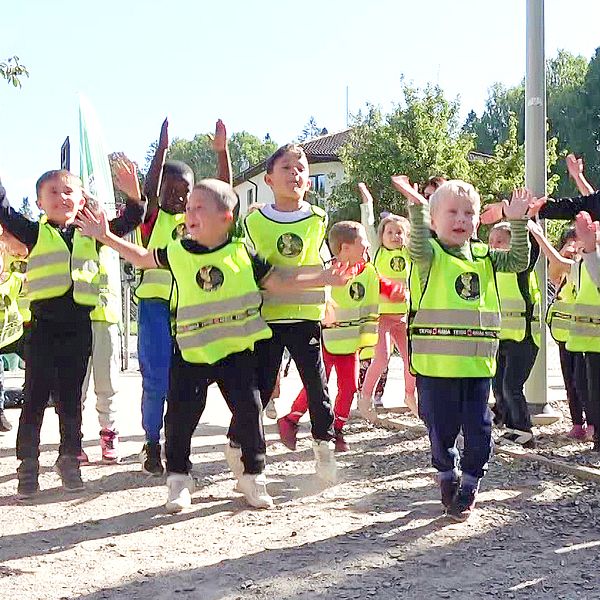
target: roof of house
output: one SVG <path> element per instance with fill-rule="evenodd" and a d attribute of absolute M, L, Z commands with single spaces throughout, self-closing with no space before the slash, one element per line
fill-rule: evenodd
<path fill-rule="evenodd" d="M 339 152 L 341 148 L 347 141 L 351 130 L 347 129 L 342 131 L 317 137 L 300 144 L 303 148 L 306 154 L 309 164 L 313 164 L 327 162 L 339 161 Z M 238 185 L 264 171 L 266 167 L 266 159 L 250 167 L 235 177 L 233 182 L 234 186 Z"/>

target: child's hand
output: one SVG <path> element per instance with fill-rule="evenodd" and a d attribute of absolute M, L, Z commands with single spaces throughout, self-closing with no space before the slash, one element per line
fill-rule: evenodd
<path fill-rule="evenodd" d="M 115 179 L 118 187 L 127 197 L 137 201 L 141 201 L 141 195 L 137 173 L 137 168 L 135 164 L 123 155 L 115 164 Z"/>
<path fill-rule="evenodd" d="M 215 128 L 215 132 L 214 136 L 208 135 L 212 142 L 213 148 L 215 153 L 225 152 L 227 145 L 227 137 L 225 125 L 220 118 L 216 123 Z"/>
<path fill-rule="evenodd" d="M 360 182 L 358 185 L 358 189 L 361 196 L 361 203 L 366 204 L 373 204 L 373 198 L 368 188 L 364 182 Z"/>
<path fill-rule="evenodd" d="M 403 283 L 395 284 L 394 288 L 390 294 L 389 299 L 393 302 L 405 302 L 407 297 L 406 294 L 406 288 Z"/>
<path fill-rule="evenodd" d="M 158 148 L 161 149 L 166 150 L 169 144 L 168 131 L 168 118 L 165 118 L 162 124 L 158 144 Z"/>
<path fill-rule="evenodd" d="M 533 220 L 528 220 L 527 225 L 527 227 L 529 231 L 534 237 L 538 238 L 544 235 L 544 232 L 540 224 Z"/>
<path fill-rule="evenodd" d="M 538 198 L 531 196 L 529 207 L 528 212 L 527 210 L 527 215 L 530 219 L 537 218 L 540 211 L 547 202 L 547 197 L 545 196 Z"/>
<path fill-rule="evenodd" d="M 355 274 L 354 269 L 347 263 L 341 263 L 337 261 L 325 267 L 323 271 L 321 284 L 335 287 L 344 286 Z"/>
<path fill-rule="evenodd" d="M 582 158 L 578 158 L 572 153 L 566 156 L 566 163 L 568 172 L 572 179 L 576 180 L 583 175 L 584 167 L 583 160 Z"/>
<path fill-rule="evenodd" d="M 98 240 L 102 240 L 107 235 L 109 231 L 108 219 L 104 210 L 100 209 L 93 211 L 86 207 L 78 213 L 75 219 L 75 224 L 81 233 L 85 236 L 92 237 Z"/>
<path fill-rule="evenodd" d="M 481 212 L 480 220 L 482 224 L 487 225 L 493 224 L 498 222 L 502 220 L 504 216 L 504 211 L 508 203 L 504 199 L 503 201 L 490 203 L 486 205 L 482 213 Z"/>
<path fill-rule="evenodd" d="M 428 204 L 426 199 L 419 193 L 417 184 L 412 185 L 408 177 L 404 175 L 396 175 L 391 177 L 393 187 L 398 191 L 403 194 L 408 201 L 412 204 L 425 206 Z"/>
<path fill-rule="evenodd" d="M 582 242 L 584 252 L 589 253 L 594 252 L 596 249 L 598 232 L 600 231 L 599 223 L 593 221 L 589 213 L 585 211 L 582 211 L 576 215 L 575 226 L 578 241 Z"/>
<path fill-rule="evenodd" d="M 513 191 L 509 204 L 504 207 L 504 216 L 509 220 L 518 220 L 523 218 L 527 213 L 532 197 L 529 191 L 525 188 L 518 188 Z"/>
<path fill-rule="evenodd" d="M 325 315 L 321 323 L 326 327 L 331 327 L 336 322 L 335 309 L 332 301 L 327 301 L 325 307 Z"/>

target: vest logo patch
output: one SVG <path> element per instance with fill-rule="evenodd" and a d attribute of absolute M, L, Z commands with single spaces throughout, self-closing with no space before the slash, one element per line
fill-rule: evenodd
<path fill-rule="evenodd" d="M 297 257 L 303 251 L 303 241 L 297 234 L 290 232 L 281 235 L 277 241 L 277 251 L 283 256 L 289 258 Z"/>
<path fill-rule="evenodd" d="M 185 223 L 179 223 L 173 230 L 171 235 L 173 240 L 180 240 L 186 237 L 187 233 Z"/>
<path fill-rule="evenodd" d="M 0 309 L 4 310 L 8 309 L 11 304 L 11 300 L 9 296 L 7 295 L 2 295 L 4 296 L 0 296 Z"/>
<path fill-rule="evenodd" d="M 475 300 L 480 298 L 480 283 L 478 274 L 473 272 L 467 272 L 462 274 L 455 280 L 455 289 L 457 293 L 462 299 L 469 300 Z"/>
<path fill-rule="evenodd" d="M 353 282 L 349 288 L 349 294 L 352 300 L 359 301 L 363 299 L 365 295 L 365 288 L 363 284 L 359 282 Z"/>
<path fill-rule="evenodd" d="M 204 291 L 210 292 L 215 291 L 222 286 L 224 279 L 223 272 L 218 268 L 214 266 L 203 266 L 198 272 L 196 276 L 196 280 L 200 288 Z"/>
<path fill-rule="evenodd" d="M 99 269 L 98 265 L 96 261 L 90 259 L 85 261 L 82 266 L 82 271 L 94 274 L 98 273 Z"/>
<path fill-rule="evenodd" d="M 26 272 L 27 268 L 27 264 L 26 262 L 21 260 L 16 260 L 18 261 L 13 261 L 10 266 L 10 271 L 16 273 L 24 274 Z"/>
<path fill-rule="evenodd" d="M 406 265 L 406 260 L 401 256 L 395 256 L 390 259 L 389 265 L 392 271 L 399 272 L 405 271 Z"/>

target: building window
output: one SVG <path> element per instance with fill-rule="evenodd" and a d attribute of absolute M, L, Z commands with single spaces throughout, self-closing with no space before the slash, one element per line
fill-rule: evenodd
<path fill-rule="evenodd" d="M 311 186 L 312 191 L 319 196 L 323 196 L 325 194 L 326 178 L 326 174 L 318 174 L 310 176 Z"/>
<path fill-rule="evenodd" d="M 246 193 L 247 199 L 247 207 L 251 206 L 253 204 L 254 200 L 254 190 L 255 189 L 251 188 L 247 190 L 247 195 Z"/>

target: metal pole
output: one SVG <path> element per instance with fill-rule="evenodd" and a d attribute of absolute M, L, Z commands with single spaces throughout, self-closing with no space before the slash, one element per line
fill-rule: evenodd
<path fill-rule="evenodd" d="M 127 371 L 129 367 L 129 357 L 130 351 L 129 347 L 130 333 L 130 322 L 131 300 L 131 288 L 129 282 L 125 281 L 123 284 L 124 291 L 123 324 L 122 359 L 122 370 Z"/>
<path fill-rule="evenodd" d="M 526 66 L 525 89 L 525 185 L 538 197 L 546 196 L 547 167 L 546 156 L 547 129 L 546 124 L 546 86 L 544 36 L 544 0 L 526 0 Z M 537 359 L 526 386 L 526 394 L 534 422 L 538 424 L 555 422 L 559 417 L 553 413 L 547 402 L 547 354 L 546 345 L 547 341 L 546 328 L 542 326 L 540 347 Z M 542 315 L 545 315 L 547 302 L 546 262 L 542 257 L 536 267 L 542 293 Z"/>

